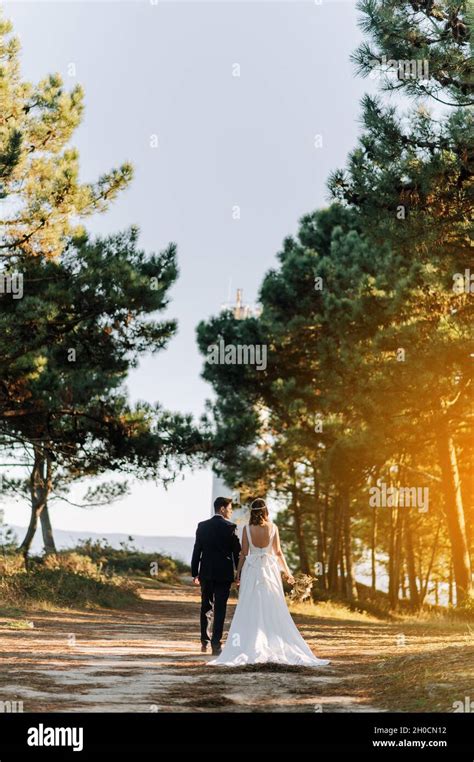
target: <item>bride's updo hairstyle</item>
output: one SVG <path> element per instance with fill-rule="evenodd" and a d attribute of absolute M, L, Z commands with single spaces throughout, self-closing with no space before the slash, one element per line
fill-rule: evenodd
<path fill-rule="evenodd" d="M 269 513 L 266 504 L 264 500 L 259 497 L 252 502 L 250 512 L 249 524 L 254 525 L 263 525 L 268 518 Z"/>

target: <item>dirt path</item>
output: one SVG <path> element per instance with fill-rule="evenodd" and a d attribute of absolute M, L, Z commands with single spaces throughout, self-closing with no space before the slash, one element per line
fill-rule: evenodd
<path fill-rule="evenodd" d="M 23 701 L 23 711 L 174 711 L 291 711 L 295 712 L 322 711 L 380 711 L 370 703 L 368 666 L 381 659 L 381 654 L 396 653 L 396 627 L 391 624 L 296 615 L 294 620 L 317 656 L 331 659 L 333 663 L 319 669 L 303 668 L 210 668 L 205 663 L 212 657 L 199 652 L 199 591 L 188 585 L 164 590 L 141 589 L 142 600 L 135 609 L 123 611 L 37 611 L 29 614 L 34 626 L 26 630 L 0 630 L 0 650 L 3 666 L 0 676 L 0 701 Z M 235 601 L 229 601 L 229 620 Z"/>

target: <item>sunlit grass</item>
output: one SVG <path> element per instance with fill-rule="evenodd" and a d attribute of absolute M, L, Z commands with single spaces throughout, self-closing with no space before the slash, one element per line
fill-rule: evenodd
<path fill-rule="evenodd" d="M 466 622 L 463 618 L 458 619 L 454 616 L 443 614 L 436 612 L 423 611 L 418 614 L 406 615 L 401 615 L 397 617 L 397 622 L 404 627 L 427 627 L 431 630 L 450 633 L 464 633 L 474 639 L 474 623 Z"/>
<path fill-rule="evenodd" d="M 457 702 L 464 702 L 466 698 L 472 695 L 472 687 L 474 683 L 474 646 L 463 644 L 448 645 L 440 650 L 412 652 L 415 645 L 411 643 L 410 654 L 405 656 L 390 657 L 381 661 L 371 669 L 373 677 L 371 688 L 373 692 L 372 700 L 392 711 L 418 711 L 453 712 Z"/>
<path fill-rule="evenodd" d="M 0 619 L 0 629 L 13 630 L 23 630 L 32 629 L 32 624 L 26 620 L 22 619 L 21 620 L 7 619 Z"/>
<path fill-rule="evenodd" d="M 379 622 L 380 620 L 373 616 L 365 612 L 353 610 L 343 604 L 329 601 L 323 601 L 316 603 L 293 603 L 288 601 L 291 613 L 307 616 L 366 622 Z"/>

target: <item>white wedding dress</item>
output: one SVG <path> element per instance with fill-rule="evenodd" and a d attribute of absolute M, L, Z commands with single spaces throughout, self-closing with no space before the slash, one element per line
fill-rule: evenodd
<path fill-rule="evenodd" d="M 253 545 L 249 526 L 245 525 L 249 546 L 249 551 L 242 569 L 238 601 L 225 645 L 220 655 L 206 663 L 211 666 L 242 666 L 247 664 L 272 663 L 317 667 L 329 664 L 330 660 L 315 657 L 296 627 L 288 609 L 284 594 L 278 557 L 273 551 L 273 543 L 276 527 L 272 524 L 268 546 L 261 548 Z"/>

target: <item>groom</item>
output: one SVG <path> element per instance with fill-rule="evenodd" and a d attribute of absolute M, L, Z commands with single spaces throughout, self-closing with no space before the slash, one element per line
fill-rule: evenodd
<path fill-rule="evenodd" d="M 213 655 L 219 655 L 222 651 L 221 642 L 226 611 L 226 607 L 231 585 L 234 580 L 234 570 L 237 566 L 241 546 L 235 531 L 237 525 L 230 521 L 232 514 L 232 498 L 218 497 L 214 503 L 215 516 L 198 524 L 191 565 L 191 570 L 195 585 L 201 584 L 201 651 L 205 654 L 210 641 Z M 212 612 L 214 612 L 214 622 L 211 630 Z"/>

